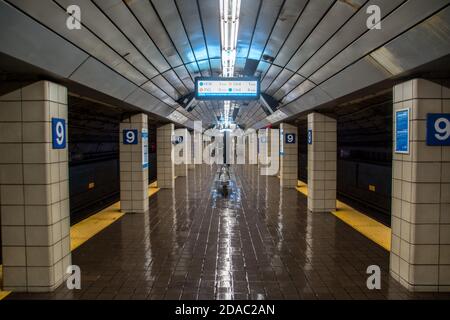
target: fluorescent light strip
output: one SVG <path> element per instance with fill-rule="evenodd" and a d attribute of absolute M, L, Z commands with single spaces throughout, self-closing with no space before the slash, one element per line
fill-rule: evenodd
<path fill-rule="evenodd" d="M 222 76 L 227 77 L 234 77 L 234 69 L 236 57 L 237 39 L 239 27 L 239 21 L 241 0 L 220 0 L 221 35 L 222 55 Z M 233 112 L 234 107 L 230 101 L 224 101 L 224 105 L 223 120 L 226 128 L 230 123 L 230 116 Z M 230 15 L 230 3 L 231 5 L 231 18 Z"/>

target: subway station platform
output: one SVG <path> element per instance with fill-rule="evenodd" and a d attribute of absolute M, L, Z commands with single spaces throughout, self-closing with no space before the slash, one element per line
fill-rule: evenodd
<path fill-rule="evenodd" d="M 450 0 L 0 0 L 0 304 L 11 305 L 29 300 L 114 300 L 144 300 L 149 311 L 163 299 L 169 313 L 189 299 L 195 311 L 205 311 L 199 305 L 216 307 L 224 300 L 250 300 L 264 309 L 271 302 L 298 308 L 298 300 L 450 300 Z"/>
<path fill-rule="evenodd" d="M 212 186 L 216 167 L 202 165 L 190 171 L 188 177 L 177 177 L 175 190 L 161 190 L 149 199 L 149 212 L 140 214 L 126 214 L 72 252 L 73 263 L 79 266 L 82 272 L 81 290 L 68 290 L 64 284 L 53 293 L 31 294 L 12 293 L 6 299 L 171 299 L 207 299 L 235 300 L 252 299 L 259 300 L 272 299 L 450 299 L 450 294 L 426 293 L 411 293 L 389 276 L 389 252 L 370 240 L 330 213 L 314 214 L 307 212 L 305 196 L 295 190 L 281 190 L 276 177 L 259 175 L 256 166 L 236 166 L 237 189 L 227 198 L 222 198 Z M 366 270 L 369 265 L 381 266 L 381 290 L 368 290 L 366 283 L 367 277 Z"/>

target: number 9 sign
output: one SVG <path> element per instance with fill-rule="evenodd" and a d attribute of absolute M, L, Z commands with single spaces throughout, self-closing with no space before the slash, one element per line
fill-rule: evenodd
<path fill-rule="evenodd" d="M 56 118 L 52 118 L 52 145 L 53 149 L 65 149 L 66 147 L 66 124 L 64 119 Z"/>
<path fill-rule="evenodd" d="M 432 146 L 450 146 L 450 114 L 427 114 L 427 145 Z"/>
<path fill-rule="evenodd" d="M 133 130 L 128 129 L 124 129 L 126 130 L 123 130 L 123 144 L 138 144 L 138 130 L 136 129 L 131 129 Z"/>
<path fill-rule="evenodd" d="M 288 144 L 295 144 L 296 140 L 296 135 L 292 133 L 289 133 L 285 134 L 285 143 Z"/>

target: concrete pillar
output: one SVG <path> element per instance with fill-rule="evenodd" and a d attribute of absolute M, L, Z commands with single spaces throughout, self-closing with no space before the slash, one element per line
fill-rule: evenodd
<path fill-rule="evenodd" d="M 257 131 L 251 131 L 245 136 L 247 137 L 246 144 L 247 145 L 246 152 L 246 157 L 248 154 L 248 162 L 245 163 L 248 164 L 257 165 L 258 163 L 258 136 L 256 132 Z"/>
<path fill-rule="evenodd" d="M 203 155 L 204 145 L 203 138 L 202 129 L 201 125 L 197 125 L 198 121 L 194 123 L 195 128 L 193 134 L 193 155 L 194 163 L 197 167 L 203 164 Z"/>
<path fill-rule="evenodd" d="M 166 189 L 173 189 L 175 186 L 174 175 L 175 177 L 174 154 L 174 147 L 172 141 L 174 134 L 174 124 L 168 124 L 161 127 L 157 128 L 157 184 L 159 188 Z"/>
<path fill-rule="evenodd" d="M 250 143 L 250 137 L 249 135 L 245 135 L 244 137 L 245 149 L 245 164 L 248 165 L 250 164 L 250 150 L 251 152 Z"/>
<path fill-rule="evenodd" d="M 195 164 L 194 159 L 195 161 L 194 150 L 194 132 L 190 132 L 192 133 L 189 133 L 190 139 L 190 143 L 189 147 L 191 151 L 191 153 L 190 162 L 188 166 L 188 169 L 191 170 L 195 169 Z"/>
<path fill-rule="evenodd" d="M 269 160 L 269 148 L 270 142 L 267 128 L 263 128 L 265 129 L 259 129 L 257 134 L 258 136 L 258 167 L 263 166 L 267 164 Z"/>
<path fill-rule="evenodd" d="M 148 132 L 147 115 L 141 113 L 134 115 L 129 118 L 123 120 L 120 125 L 120 200 L 121 210 L 125 212 L 142 213 L 147 211 L 149 207 L 148 194 Z"/>
<path fill-rule="evenodd" d="M 68 118 L 67 99 L 67 88 L 47 81 L 40 81 L 0 97 L 0 193 L 3 263 L 3 289 L 20 292 L 50 292 L 57 288 L 65 279 L 67 266 L 71 265 L 69 187 L 67 129 Z"/>
<path fill-rule="evenodd" d="M 311 138 L 308 142 L 308 209 L 312 212 L 329 212 L 335 210 L 336 206 L 336 187 L 337 135 L 336 120 L 319 113 L 312 113 L 308 115 L 308 134 Z"/>
<path fill-rule="evenodd" d="M 416 79 L 397 85 L 394 89 L 394 138 L 392 188 L 392 242 L 390 256 L 390 274 L 411 291 L 436 291 L 450 292 L 450 138 L 440 140 L 435 138 L 435 121 L 431 117 L 450 119 L 450 90 L 436 83 L 421 79 Z M 396 121 L 398 115 L 405 114 L 405 110 L 409 110 L 409 138 L 402 144 L 401 120 Z M 443 122 L 439 127 L 443 130 L 439 137 L 443 137 L 450 132 L 450 125 Z M 432 146 L 435 142 L 447 144 Z M 429 116 L 431 121 L 427 122 Z"/>
<path fill-rule="evenodd" d="M 280 124 L 281 137 L 280 146 L 280 186 L 283 188 L 296 188 L 298 181 L 298 136 L 297 127 L 284 123 Z"/>
<path fill-rule="evenodd" d="M 175 156 L 174 160 L 177 159 L 180 161 L 175 161 L 175 176 L 183 177 L 187 176 L 188 169 L 188 165 L 190 160 L 191 154 L 191 146 L 190 135 L 187 129 L 179 129 L 175 130 L 175 137 L 182 137 L 182 142 L 177 144 L 174 148 L 174 156 Z"/>

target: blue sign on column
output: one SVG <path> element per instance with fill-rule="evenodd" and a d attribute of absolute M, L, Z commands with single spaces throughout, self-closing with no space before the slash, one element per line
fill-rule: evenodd
<path fill-rule="evenodd" d="M 285 134 L 285 143 L 288 144 L 295 144 L 296 142 L 296 135 L 292 133 L 289 133 Z"/>
<path fill-rule="evenodd" d="M 403 109 L 395 112 L 395 153 L 409 154 L 409 109 Z"/>
<path fill-rule="evenodd" d="M 56 118 L 52 118 L 52 145 L 53 149 L 65 149 L 66 147 L 66 126 L 65 119 Z"/>
<path fill-rule="evenodd" d="M 311 145 L 312 145 L 313 141 L 313 133 L 311 129 L 309 129 L 308 132 L 308 144 Z"/>
<path fill-rule="evenodd" d="M 136 129 L 124 129 L 123 132 L 123 144 L 127 145 L 132 144 L 130 145 L 134 145 L 138 144 L 138 130 Z"/>
<path fill-rule="evenodd" d="M 148 163 L 149 165 L 148 158 L 148 130 L 145 128 L 143 128 L 142 131 L 141 136 L 143 152 L 143 157 L 142 164 L 144 169 L 148 168 Z"/>
<path fill-rule="evenodd" d="M 450 113 L 441 113 L 437 114 L 427 114 L 427 146 L 450 146 Z"/>

